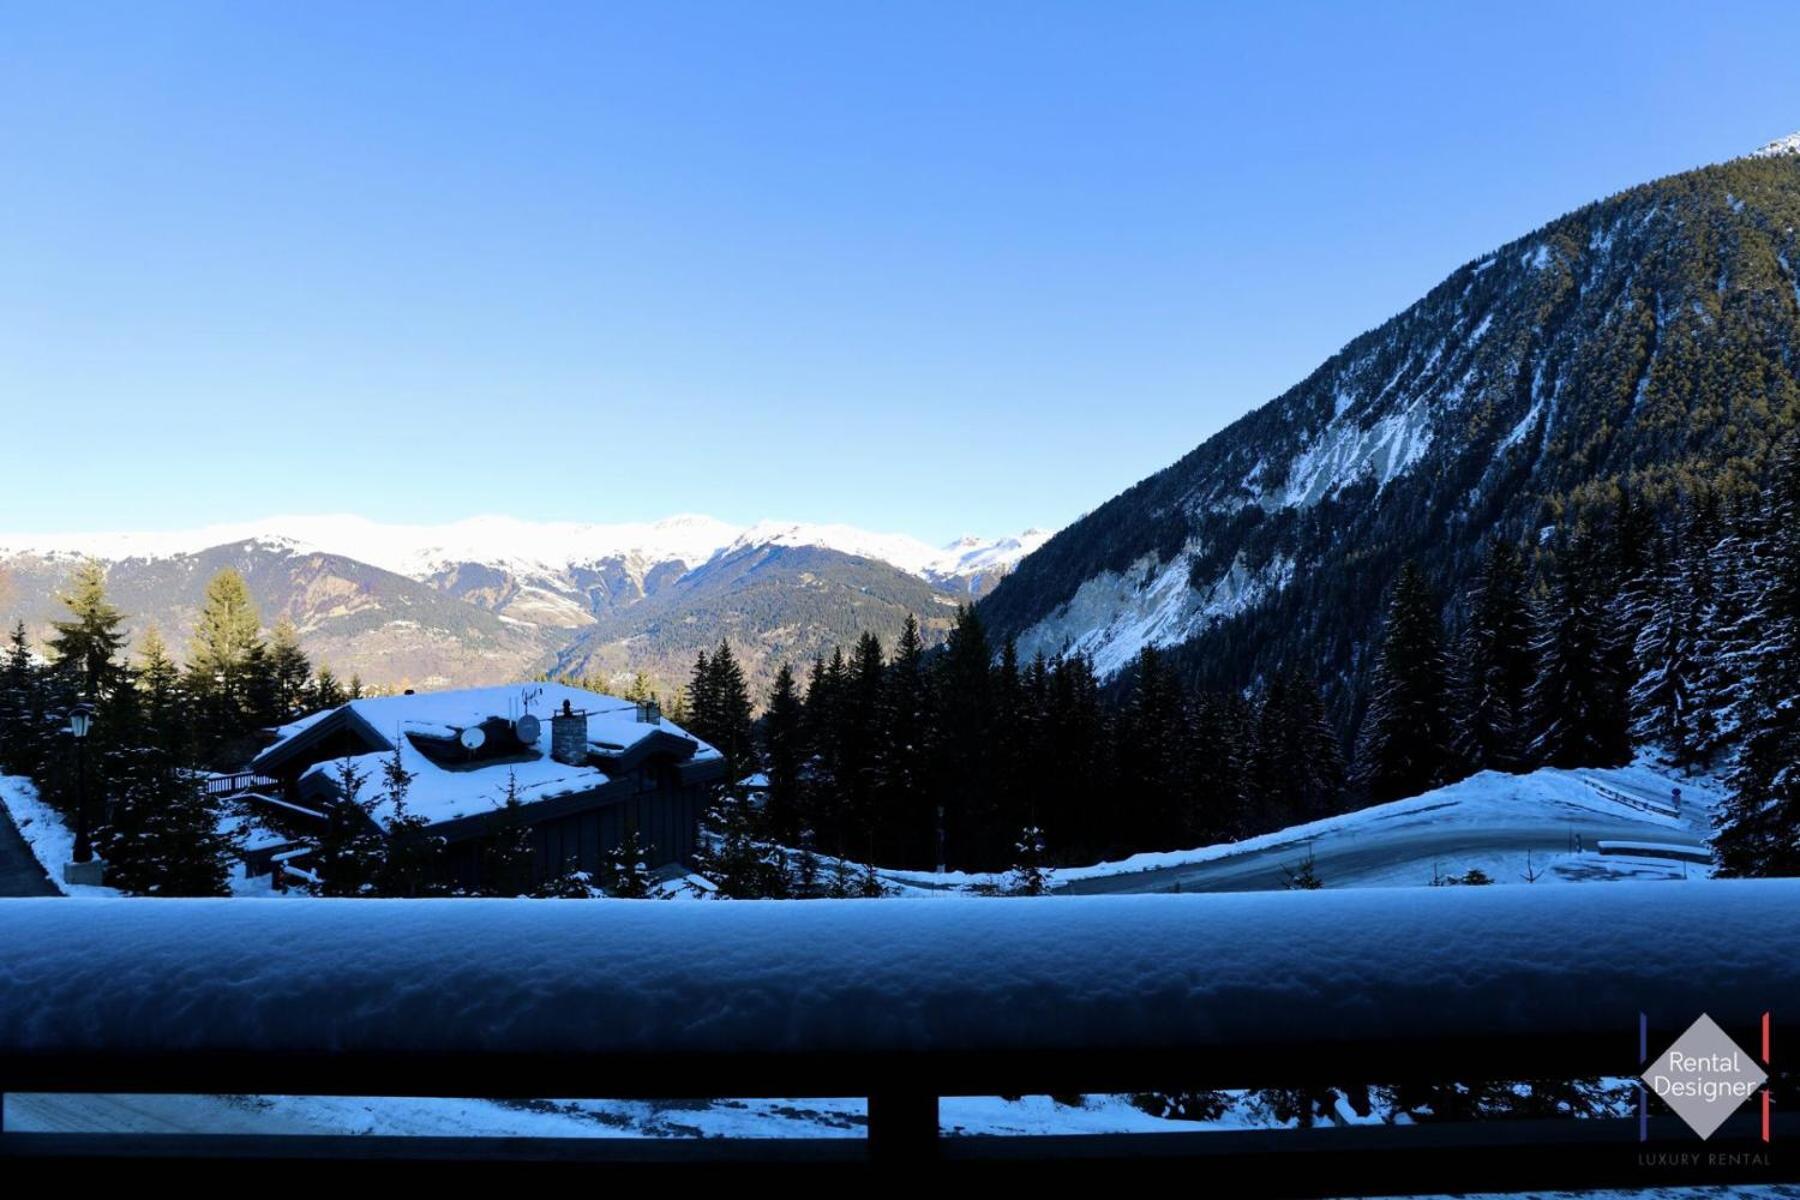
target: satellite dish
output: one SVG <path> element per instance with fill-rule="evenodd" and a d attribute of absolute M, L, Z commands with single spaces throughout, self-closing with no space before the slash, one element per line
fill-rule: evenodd
<path fill-rule="evenodd" d="M 480 727 L 471 727 L 462 731 L 459 738 L 460 744 L 466 749 L 472 751 L 480 749 L 485 743 L 485 733 Z"/>
<path fill-rule="evenodd" d="M 518 718 L 514 723 L 514 732 L 521 742 L 528 744 L 534 744 L 538 741 L 540 734 L 540 723 L 537 717 L 527 713 Z"/>

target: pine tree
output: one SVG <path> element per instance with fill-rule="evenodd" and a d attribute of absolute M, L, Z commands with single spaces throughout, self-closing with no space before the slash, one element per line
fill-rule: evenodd
<path fill-rule="evenodd" d="M 1462 769 L 1471 772 L 1486 770 L 1511 771 L 1521 768 L 1526 747 L 1527 698 L 1535 667 L 1531 646 L 1532 630 L 1524 567 L 1519 551 L 1510 541 L 1491 540 L 1469 597 L 1469 620 L 1457 642 L 1452 680 L 1455 726 L 1453 734 L 1453 756 Z"/>
<path fill-rule="evenodd" d="M 1296 868 L 1282 867 L 1286 876 L 1285 889 L 1290 890 L 1321 890 L 1324 885 L 1317 872 L 1315 858 L 1310 848 L 1306 857 Z"/>
<path fill-rule="evenodd" d="M 776 675 L 760 727 L 763 755 L 769 781 L 765 819 L 771 835 L 783 841 L 796 836 L 801 824 L 801 776 L 804 760 L 803 706 L 797 691 L 791 666 L 783 662 Z"/>
<path fill-rule="evenodd" d="M 230 567 L 221 569 L 208 583 L 190 647 L 187 686 L 200 705 L 215 740 L 224 740 L 248 730 L 256 721 L 261 699 L 257 694 L 264 664 L 258 612 L 242 575 Z"/>
<path fill-rule="evenodd" d="M 643 845 L 636 829 L 628 830 L 617 848 L 609 855 L 610 875 L 608 890 L 613 897 L 628 899 L 641 899 L 651 896 L 653 879 L 647 864 L 648 852 Z"/>
<path fill-rule="evenodd" d="M 406 769 L 401 746 L 397 743 L 393 752 L 383 761 L 380 784 L 374 811 L 385 814 L 386 834 L 375 881 L 375 892 L 384 897 L 413 898 L 440 892 L 434 875 L 442 840 L 430 833 L 428 822 L 410 808 L 408 800 L 412 783 L 416 776 Z"/>
<path fill-rule="evenodd" d="M 1130 696 L 1124 707 L 1117 747 L 1121 808 L 1117 816 L 1128 844 L 1145 848 L 1170 849 L 1187 843 L 1194 823 L 1190 820 L 1187 759 L 1190 739 L 1186 708 L 1179 683 L 1156 647 L 1144 646 L 1132 668 Z"/>
<path fill-rule="evenodd" d="M 908 614 L 884 676 L 881 723 L 884 734 L 880 749 L 878 800 L 886 831 L 883 848 L 894 863 L 918 868 L 936 865 L 936 802 L 930 790 L 931 699 L 923 643 L 916 618 Z"/>
<path fill-rule="evenodd" d="M 375 895 L 385 854 L 382 836 L 375 822 L 371 803 L 361 795 L 369 776 L 348 756 L 338 761 L 332 775 L 336 794 L 327 808 L 327 819 L 316 848 L 321 893 L 326 896 L 349 897 Z"/>
<path fill-rule="evenodd" d="M 348 698 L 342 686 L 329 666 L 320 665 L 312 690 L 310 705 L 314 711 L 323 711 L 341 706 Z"/>
<path fill-rule="evenodd" d="M 47 690 L 43 670 L 32 654 L 26 626 L 20 620 L 11 632 L 3 666 L 0 666 L 0 773 L 37 777 L 48 753 L 48 732 L 46 728 Z"/>
<path fill-rule="evenodd" d="M 495 811 L 490 816 L 481 851 L 480 893 L 487 896 L 514 897 L 529 895 L 532 891 L 536 853 L 534 832 L 523 814 L 523 804 L 516 773 L 510 768 Z"/>
<path fill-rule="evenodd" d="M 1018 896 L 1039 896 L 1048 894 L 1051 889 L 1051 873 L 1047 867 L 1048 859 L 1043 831 L 1036 826 L 1028 826 L 1021 833 L 1016 845 L 1013 865 L 1009 875 L 1006 889 L 1008 894 Z"/>
<path fill-rule="evenodd" d="M 1441 624 L 1436 602 L 1419 569 L 1410 562 L 1402 567 L 1389 601 L 1382 644 L 1376 662 L 1357 755 L 1359 779 L 1375 803 L 1418 794 L 1443 783 L 1450 765 L 1450 728 L 1445 705 L 1445 671 Z"/>
<path fill-rule="evenodd" d="M 67 676 L 80 695 L 98 703 L 124 683 L 121 653 L 126 642 L 121 611 L 107 598 L 104 567 L 91 560 L 76 569 L 68 591 L 58 598 L 69 614 L 65 620 L 53 622 L 54 634 L 48 643 L 53 665 Z"/>
<path fill-rule="evenodd" d="M 990 869 L 1006 865 L 1012 839 L 1005 836 L 1002 818 L 994 803 L 992 748 L 993 701 L 992 653 L 982 621 L 974 606 L 960 606 L 943 650 L 934 663 L 935 710 L 939 716 L 933 741 L 934 790 L 944 807 L 947 836 L 964 863 Z"/>
<path fill-rule="evenodd" d="M 1763 497 L 1760 545 L 1756 550 L 1758 596 L 1747 625 L 1756 636 L 1747 656 L 1750 668 L 1742 725 L 1742 740 L 1715 842 L 1722 874 L 1737 876 L 1800 874 L 1800 440 L 1790 438 L 1777 456 Z"/>
<path fill-rule="evenodd" d="M 1580 528 L 1557 557 L 1551 598 L 1543 609 L 1534 645 L 1540 667 L 1529 698 L 1536 733 L 1529 752 L 1534 760 L 1559 767 L 1616 765 L 1630 759 L 1628 704 L 1623 680 L 1618 673 L 1617 635 L 1609 626 L 1606 607 L 1599 590 L 1593 542 Z"/>
<path fill-rule="evenodd" d="M 1631 733 L 1636 741 L 1659 746 L 1669 762 L 1686 767 L 1698 761 L 1698 746 L 1708 735 L 1702 727 L 1698 695 L 1704 648 L 1700 644 L 1701 615 L 1688 560 L 1674 555 L 1661 572 L 1660 587 L 1646 594 L 1632 650 L 1637 674 L 1630 693 L 1632 717 Z"/>
<path fill-rule="evenodd" d="M 311 707 L 310 682 L 312 671 L 309 659 L 301 648 L 297 631 L 291 620 L 284 616 L 277 623 L 271 635 L 267 654 L 269 679 L 272 686 L 272 720 L 285 722 L 303 714 Z"/>
<path fill-rule="evenodd" d="M 177 761 L 185 758 L 189 743 L 185 701 L 181 689 L 180 669 L 171 657 L 158 630 L 153 626 L 146 631 L 141 642 L 134 674 L 140 701 L 140 710 L 148 743 Z"/>
<path fill-rule="evenodd" d="M 220 832 L 218 806 L 207 797 L 197 776 L 178 767 L 169 754 L 153 746 L 135 746 L 107 765 L 108 818 L 95 834 L 96 850 L 107 863 L 106 883 L 132 894 L 171 897 L 227 896 L 231 840 Z"/>

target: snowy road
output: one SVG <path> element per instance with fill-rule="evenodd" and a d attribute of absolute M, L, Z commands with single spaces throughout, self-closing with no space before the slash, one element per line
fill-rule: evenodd
<path fill-rule="evenodd" d="M 0 804 L 0 896 L 50 896 L 59 894 L 9 816 L 4 806 Z"/>
<path fill-rule="evenodd" d="M 1615 801 L 1588 784 L 1590 780 L 1626 797 L 1659 805 L 1668 803 L 1672 781 L 1642 765 L 1608 770 L 1573 771 L 1543 770 L 1519 777 L 1487 773 L 1417 797 L 1227 845 L 1159 855 L 1061 873 L 1066 894 L 1265 890 L 1282 888 L 1311 854 L 1314 871 L 1327 887 L 1424 885 L 1437 873 L 1457 876 L 1477 867 L 1498 883 L 1518 883 L 1529 873 L 1549 882 L 1678 878 L 1707 869 L 1660 857 L 1600 854 L 1595 845 L 1602 841 L 1681 847 L 1703 856 L 1715 797 L 1702 782 L 1684 782 L 1686 806 L 1680 818 L 1640 810 Z"/>

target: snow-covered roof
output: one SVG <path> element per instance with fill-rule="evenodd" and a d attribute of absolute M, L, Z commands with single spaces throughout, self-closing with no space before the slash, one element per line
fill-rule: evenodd
<path fill-rule="evenodd" d="M 611 781 L 603 762 L 628 759 L 630 751 L 656 736 L 672 745 L 681 738 L 693 747 L 689 762 L 720 759 L 718 752 L 666 718 L 643 722 L 635 702 L 563 684 L 533 683 L 358 699 L 279 728 L 277 741 L 255 759 L 256 769 L 267 769 L 292 756 L 304 736 L 336 717 L 379 743 L 367 752 L 349 757 L 368 780 L 361 793 L 368 799 L 378 790 L 382 765 L 398 747 L 405 768 L 414 775 L 406 800 L 410 812 L 434 825 L 492 812 L 503 804 L 509 773 L 516 782 L 520 801 L 527 804 L 593 790 Z M 536 737 L 522 752 L 468 764 L 442 765 L 423 753 L 413 739 L 455 740 L 463 731 L 497 719 L 509 722 L 528 714 L 538 718 Z M 577 713 L 586 712 L 588 750 L 602 763 L 577 766 L 552 759 L 552 716 L 566 705 Z M 309 765 L 301 779 L 334 780 L 340 758 L 330 758 Z M 395 816 L 391 803 L 378 802 L 372 815 L 384 825 Z"/>

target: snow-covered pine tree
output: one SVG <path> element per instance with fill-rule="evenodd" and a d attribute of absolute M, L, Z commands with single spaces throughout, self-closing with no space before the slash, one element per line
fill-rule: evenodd
<path fill-rule="evenodd" d="M 1015 896 L 1043 896 L 1051 890 L 1052 873 L 1048 867 L 1048 859 L 1043 831 L 1036 826 L 1027 826 L 1021 833 L 1015 847 L 1014 863 L 1008 877 L 1005 889 L 1007 894 Z"/>
<path fill-rule="evenodd" d="M 441 840 L 429 832 L 428 822 L 410 808 L 408 798 L 415 775 L 406 769 L 401 748 L 404 739 L 397 739 L 394 751 L 382 764 L 380 788 L 376 803 L 387 810 L 386 831 L 375 887 L 377 894 L 386 897 L 413 898 L 440 893 L 441 888 L 436 877 Z"/>
<path fill-rule="evenodd" d="M 1357 757 L 1358 779 L 1375 803 L 1415 795 L 1443 783 L 1450 768 L 1450 726 L 1446 704 L 1445 661 L 1438 605 L 1418 566 L 1410 562 L 1403 565 L 1390 596 L 1383 639 L 1372 677 L 1370 703 L 1363 722 Z"/>
<path fill-rule="evenodd" d="M 1633 741 L 1659 746 L 1669 762 L 1686 767 L 1697 761 L 1699 744 L 1704 735 L 1699 723 L 1702 711 L 1697 701 L 1698 677 L 1701 672 L 1701 615 L 1688 559 L 1678 553 L 1666 557 L 1658 587 L 1645 593 L 1638 616 L 1637 632 L 1632 644 L 1636 678 L 1630 692 Z"/>
<path fill-rule="evenodd" d="M 532 889 L 536 851 L 534 835 L 522 812 L 523 805 L 515 772 L 509 769 L 506 783 L 501 791 L 498 804 L 488 820 L 488 829 L 482 845 L 480 895 L 500 897 L 514 897 L 528 895 Z"/>
<path fill-rule="evenodd" d="M 1600 566 L 1591 537 L 1580 527 L 1557 554 L 1550 597 L 1541 610 L 1534 644 L 1539 670 L 1529 698 L 1535 735 L 1530 748 L 1532 760 L 1559 767 L 1616 765 L 1630 759 L 1630 747 L 1625 682 L 1619 673 L 1618 639 L 1624 634 L 1612 627 L 1600 584 Z"/>
<path fill-rule="evenodd" d="M 1287 890 L 1320 890 L 1325 886 L 1317 871 L 1314 854 L 1309 848 L 1307 856 L 1297 867 L 1282 867 L 1286 878 L 1284 886 Z"/>
<path fill-rule="evenodd" d="M 1722 874 L 1741 876 L 1800 874 L 1800 442 L 1791 436 L 1776 454 L 1762 504 L 1762 539 L 1757 551 L 1760 592 L 1746 625 L 1756 636 L 1745 657 L 1750 668 L 1741 728 L 1741 743 L 1715 842 Z"/>
<path fill-rule="evenodd" d="M 221 896 L 228 894 L 230 839 L 220 832 L 218 806 L 207 797 L 197 775 L 178 766 L 170 754 L 151 744 L 132 744 L 111 757 L 107 768 L 108 816 L 96 833 L 96 851 L 107 863 L 105 882 L 134 895 L 173 897 Z"/>
<path fill-rule="evenodd" d="M 339 898 L 375 895 L 385 852 L 384 840 L 371 815 L 371 803 L 361 795 L 369 775 L 358 767 L 355 758 L 346 757 L 337 762 L 331 774 L 336 794 L 327 805 L 327 818 L 316 847 L 320 894 Z"/>
<path fill-rule="evenodd" d="M 610 876 L 607 888 L 610 895 L 617 898 L 640 899 L 650 897 L 653 881 L 648 865 L 648 852 L 635 828 L 630 828 L 609 856 Z"/>
<path fill-rule="evenodd" d="M 1518 549 L 1509 540 L 1491 540 L 1468 598 L 1468 620 L 1457 643 L 1450 675 L 1455 722 L 1452 750 L 1461 770 L 1518 770 L 1525 750 L 1526 697 L 1535 669 L 1531 648 L 1532 630 L 1525 571 Z"/>

